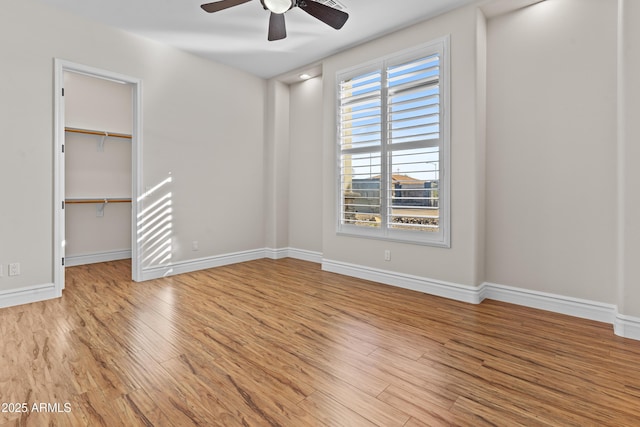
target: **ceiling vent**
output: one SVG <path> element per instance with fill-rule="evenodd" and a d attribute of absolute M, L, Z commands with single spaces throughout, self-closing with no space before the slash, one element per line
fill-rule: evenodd
<path fill-rule="evenodd" d="M 335 9 L 342 10 L 346 9 L 346 7 L 342 4 L 335 0 L 314 0 L 318 3 L 320 3 L 333 8 Z"/>

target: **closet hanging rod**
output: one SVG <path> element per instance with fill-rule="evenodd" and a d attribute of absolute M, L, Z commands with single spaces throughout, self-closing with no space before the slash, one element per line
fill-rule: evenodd
<path fill-rule="evenodd" d="M 77 128 L 65 127 L 65 131 L 68 132 L 85 134 L 102 136 L 128 139 L 132 139 L 132 135 L 119 133 L 111 132 L 96 130 L 83 129 Z"/>
<path fill-rule="evenodd" d="M 79 199 L 65 199 L 65 204 L 99 204 L 120 203 L 131 203 L 132 200 L 129 198 L 88 198 L 84 199 L 77 198 Z"/>

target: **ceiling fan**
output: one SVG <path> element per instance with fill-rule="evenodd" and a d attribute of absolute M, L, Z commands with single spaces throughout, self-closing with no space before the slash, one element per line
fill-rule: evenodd
<path fill-rule="evenodd" d="M 311 0 L 259 0 L 263 7 L 271 12 L 269 23 L 268 40 L 272 41 L 284 39 L 287 35 L 284 14 L 287 11 L 295 7 L 299 8 L 335 29 L 341 29 L 349 17 L 347 13 L 315 1 Z M 215 2 L 204 4 L 200 7 L 207 12 L 212 13 L 249 2 L 250 0 L 220 0 Z"/>

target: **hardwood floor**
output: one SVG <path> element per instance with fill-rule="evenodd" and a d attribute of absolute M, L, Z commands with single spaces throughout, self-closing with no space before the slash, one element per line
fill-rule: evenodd
<path fill-rule="evenodd" d="M 468 426 L 640 426 L 640 342 L 615 337 L 612 326 L 491 301 L 475 306 L 323 272 L 316 264 L 287 259 L 257 261 L 140 283 L 130 282 L 127 261 L 67 268 L 67 287 L 61 299 L 0 310 L 0 400 L 4 411 L 26 408 L 27 412 L 0 412 L 0 426 L 26 425 L 157 426 L 439 426 L 453 425 Z"/>

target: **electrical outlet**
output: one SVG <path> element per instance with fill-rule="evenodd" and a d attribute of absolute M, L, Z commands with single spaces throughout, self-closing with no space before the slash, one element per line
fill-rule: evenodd
<path fill-rule="evenodd" d="M 4 275 L 4 268 L 2 264 L 0 264 L 0 277 L 3 277 Z"/>
<path fill-rule="evenodd" d="M 384 260 L 386 261 L 390 261 L 391 259 L 391 254 L 390 250 L 385 250 L 384 253 Z"/>
<path fill-rule="evenodd" d="M 192 251 L 198 251 L 199 249 L 199 245 L 198 241 L 193 241 L 192 244 Z"/>
<path fill-rule="evenodd" d="M 11 276 L 16 276 L 20 275 L 20 264 L 18 263 L 10 263 L 9 266 L 8 271 L 8 275 Z"/>

